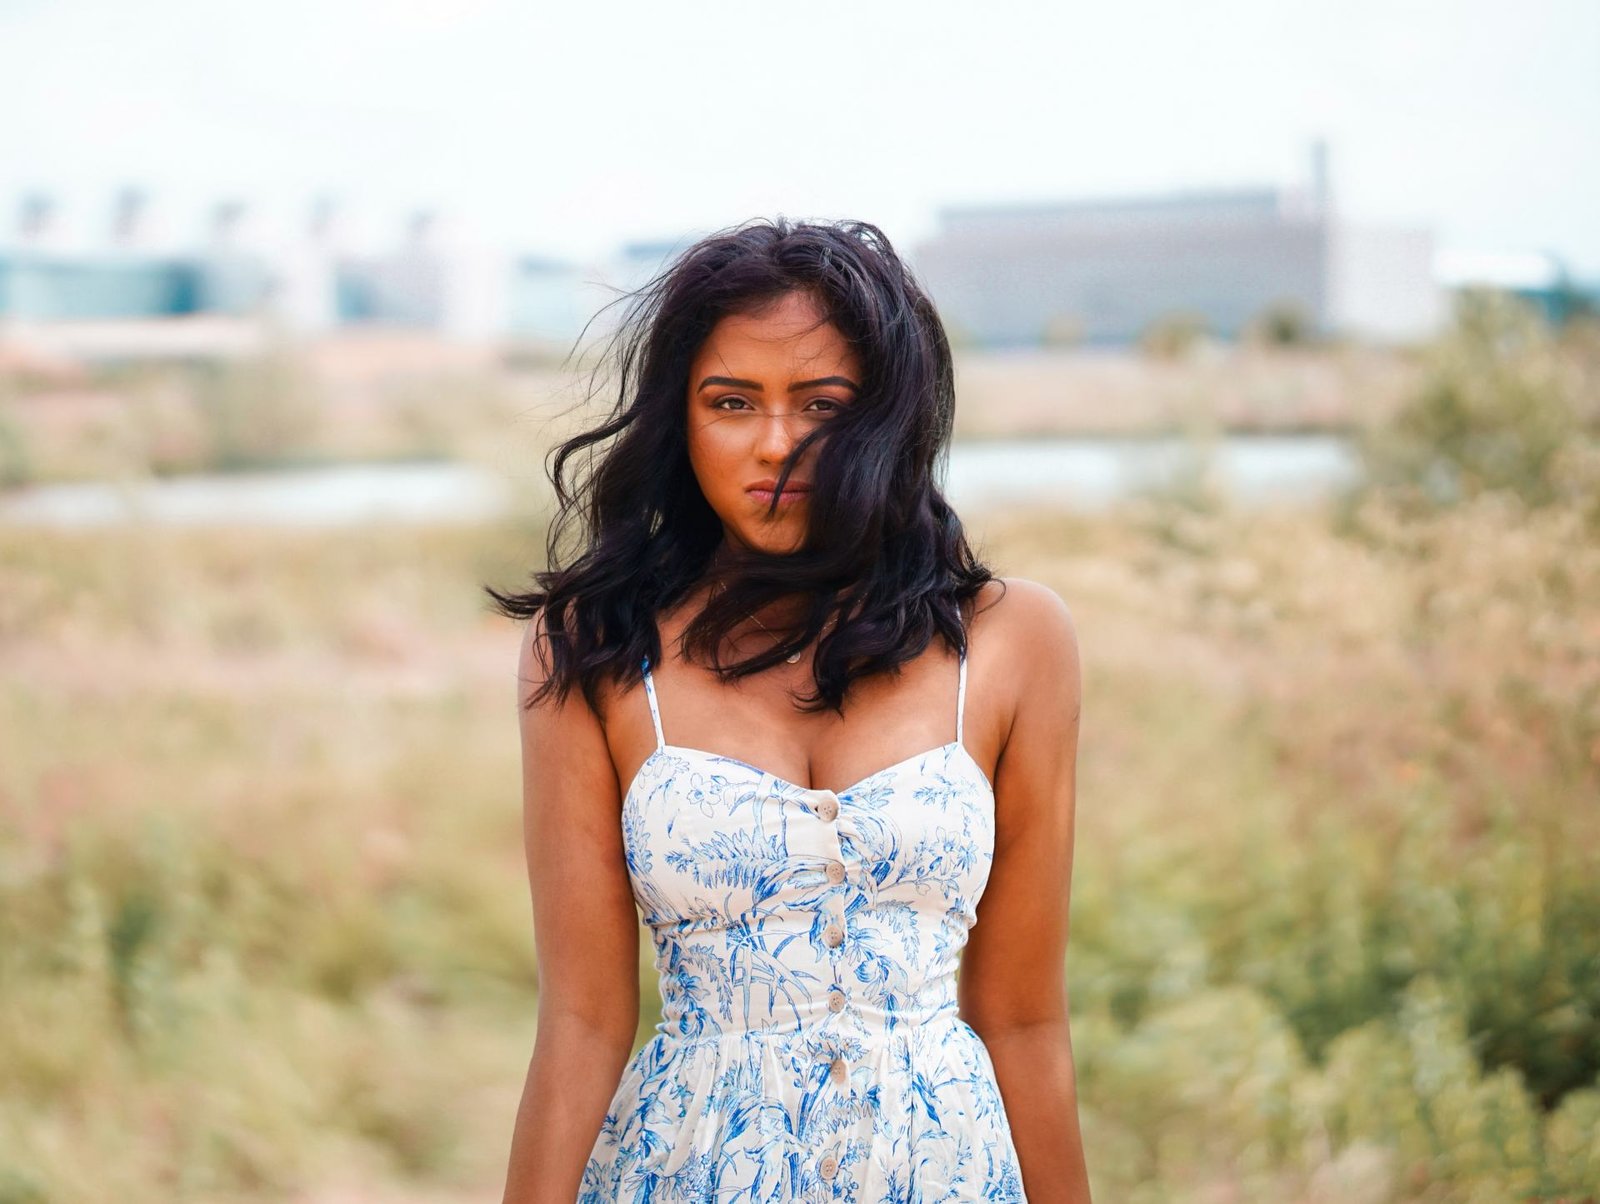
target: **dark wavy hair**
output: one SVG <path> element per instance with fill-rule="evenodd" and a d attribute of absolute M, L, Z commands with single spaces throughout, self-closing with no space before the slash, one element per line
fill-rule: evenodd
<path fill-rule="evenodd" d="M 722 585 L 682 633 L 684 655 L 711 665 L 724 682 L 765 670 L 817 639 L 812 663 L 817 692 L 805 697 L 803 710 L 841 709 L 855 678 L 891 670 L 921 653 L 937 632 L 956 651 L 966 650 L 961 607 L 995 577 L 973 554 L 960 521 L 935 484 L 936 466 L 947 459 L 954 414 L 954 372 L 948 339 L 934 306 L 880 229 L 863 221 L 809 222 L 755 219 L 715 233 L 689 246 L 640 289 L 619 299 L 630 302 L 601 362 L 618 393 L 606 419 L 553 448 L 547 467 L 558 502 L 547 536 L 546 564 L 528 593 L 503 593 L 485 585 L 499 613 L 512 618 L 543 618 L 547 681 L 526 705 L 579 685 L 595 710 L 603 679 L 629 684 L 641 676 L 641 660 L 661 661 L 656 617 L 715 575 Z M 723 545 L 723 526 L 700 490 L 687 453 L 687 400 L 691 362 L 717 321 L 731 314 L 758 315 L 773 302 L 795 291 L 808 295 L 859 355 L 863 380 L 855 401 L 800 439 L 779 475 L 779 490 L 809 446 L 818 441 L 804 540 L 794 552 L 777 555 Z M 729 631 L 768 603 L 799 598 L 792 623 L 771 627 L 779 642 L 757 655 L 725 665 L 719 651 Z M 575 554 L 564 564 L 559 549 L 577 527 Z M 586 456 L 583 474 L 570 471 L 578 454 L 604 443 Z"/>

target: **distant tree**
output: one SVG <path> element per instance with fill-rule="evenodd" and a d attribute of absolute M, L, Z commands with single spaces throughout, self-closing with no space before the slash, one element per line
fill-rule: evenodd
<path fill-rule="evenodd" d="M 1144 329 L 1139 339 L 1139 347 L 1145 354 L 1158 359 L 1174 360 L 1184 358 L 1191 354 L 1207 334 L 1209 329 L 1207 320 L 1203 314 L 1191 311 L 1177 311 L 1157 317 Z"/>
<path fill-rule="evenodd" d="M 1314 320 L 1302 302 L 1292 299 L 1277 299 L 1268 304 L 1247 324 L 1247 335 L 1252 341 L 1269 346 L 1301 346 L 1311 341 L 1314 333 Z"/>

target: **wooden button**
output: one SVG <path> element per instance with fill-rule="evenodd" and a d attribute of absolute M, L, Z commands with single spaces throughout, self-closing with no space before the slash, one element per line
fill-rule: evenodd
<path fill-rule="evenodd" d="M 832 1179 L 838 1170 L 838 1160 L 835 1154 L 829 1153 L 820 1160 L 819 1167 L 819 1173 L 826 1179 Z"/>
<path fill-rule="evenodd" d="M 836 861 L 828 864 L 826 871 L 827 878 L 830 883 L 837 884 L 843 882 L 846 873 L 844 865 Z"/>
<path fill-rule="evenodd" d="M 831 822 L 838 816 L 838 802 L 830 796 L 819 801 L 816 806 L 816 812 L 823 820 Z"/>
<path fill-rule="evenodd" d="M 831 947 L 838 947 L 844 939 L 844 933 L 842 927 L 836 923 L 831 923 L 823 931 L 824 942 Z"/>
<path fill-rule="evenodd" d="M 833 1082 L 840 1087 L 848 1084 L 848 1068 L 843 1058 L 835 1058 L 831 1065 L 830 1071 Z"/>
<path fill-rule="evenodd" d="M 842 1011 L 846 1004 L 845 995 L 836 987 L 831 989 L 828 1004 L 829 1010 L 836 1013 Z"/>

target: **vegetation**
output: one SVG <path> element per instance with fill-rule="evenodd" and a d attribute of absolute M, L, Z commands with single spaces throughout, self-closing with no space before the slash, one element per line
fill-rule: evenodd
<path fill-rule="evenodd" d="M 1577 346 L 1528 332 L 1474 348 L 1484 310 L 1442 344 L 1394 427 L 1370 432 L 1399 468 L 1334 511 L 1240 512 L 1198 485 L 1099 514 L 1004 513 L 981 516 L 986 551 L 1003 572 L 1047 581 L 1073 606 L 1086 662 L 1069 986 L 1090 1166 L 1099 1200 L 1417 1202 L 1594 1199 L 1600 1181 L 1600 620 L 1600 544 L 1592 530 L 1596 491 L 1557 454 L 1589 438 L 1583 387 L 1544 387 L 1587 363 Z M 0 1110 L 0 1204 L 495 1199 L 538 1003 L 521 853 L 513 673 L 518 632 L 484 609 L 477 583 L 520 580 L 540 543 L 530 519 L 480 530 L 218 531 L 149 528 L 48 534 L 0 528 Z M 1444 471 L 1460 487 L 1431 496 L 1417 486 Z M 659 1015 L 648 992 L 639 1039 Z"/>
<path fill-rule="evenodd" d="M 1251 322 L 1245 334 L 1256 341 L 1272 347 L 1298 346 L 1313 340 L 1315 333 L 1315 321 L 1302 302 L 1291 299 L 1285 299 L 1268 304 Z"/>
<path fill-rule="evenodd" d="M 1589 507 L 1589 518 L 1600 524 L 1594 504 L 1600 497 L 1600 323 L 1577 320 L 1554 334 L 1533 307 L 1502 291 L 1474 291 L 1460 297 L 1453 327 L 1427 352 L 1424 382 L 1391 421 L 1365 430 L 1361 446 L 1371 484 L 1414 508 L 1447 506 L 1485 494 L 1506 493 L 1533 507 L 1562 503 Z"/>
<path fill-rule="evenodd" d="M 457 351 L 431 337 L 372 334 L 305 347 L 269 340 L 257 353 L 186 360 L 136 361 L 85 368 L 56 380 L 29 380 L 0 366 L 0 488 L 65 481 L 99 481 L 365 461 L 492 458 L 500 452 L 506 428 L 533 406 L 558 408 L 555 370 L 520 359 L 503 368 L 485 354 Z"/>
<path fill-rule="evenodd" d="M 1178 311 L 1155 320 L 1142 332 L 1138 341 L 1140 350 L 1146 355 L 1159 360 L 1180 360 L 1192 354 L 1206 338 L 1209 332 L 1208 322 L 1204 315 L 1197 312 Z"/>

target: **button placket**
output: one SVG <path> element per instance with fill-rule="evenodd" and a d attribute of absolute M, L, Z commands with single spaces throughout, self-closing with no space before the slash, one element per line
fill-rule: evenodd
<path fill-rule="evenodd" d="M 842 903 L 836 910 L 832 910 L 827 924 L 822 931 L 823 942 L 828 948 L 837 949 L 842 945 L 846 936 Z M 836 793 L 827 790 L 813 792 L 818 796 L 812 805 L 813 812 L 824 822 L 830 824 L 837 820 L 839 812 L 839 801 Z M 839 844 L 837 829 L 833 831 L 836 857 L 825 865 L 824 874 L 828 883 L 835 886 L 842 885 L 847 878 L 847 870 L 842 859 L 842 848 Z"/>
<path fill-rule="evenodd" d="M 829 1069 L 830 1077 L 835 1087 L 841 1088 L 847 1088 L 849 1084 L 849 1068 L 843 1056 L 837 1056 L 832 1061 Z"/>

